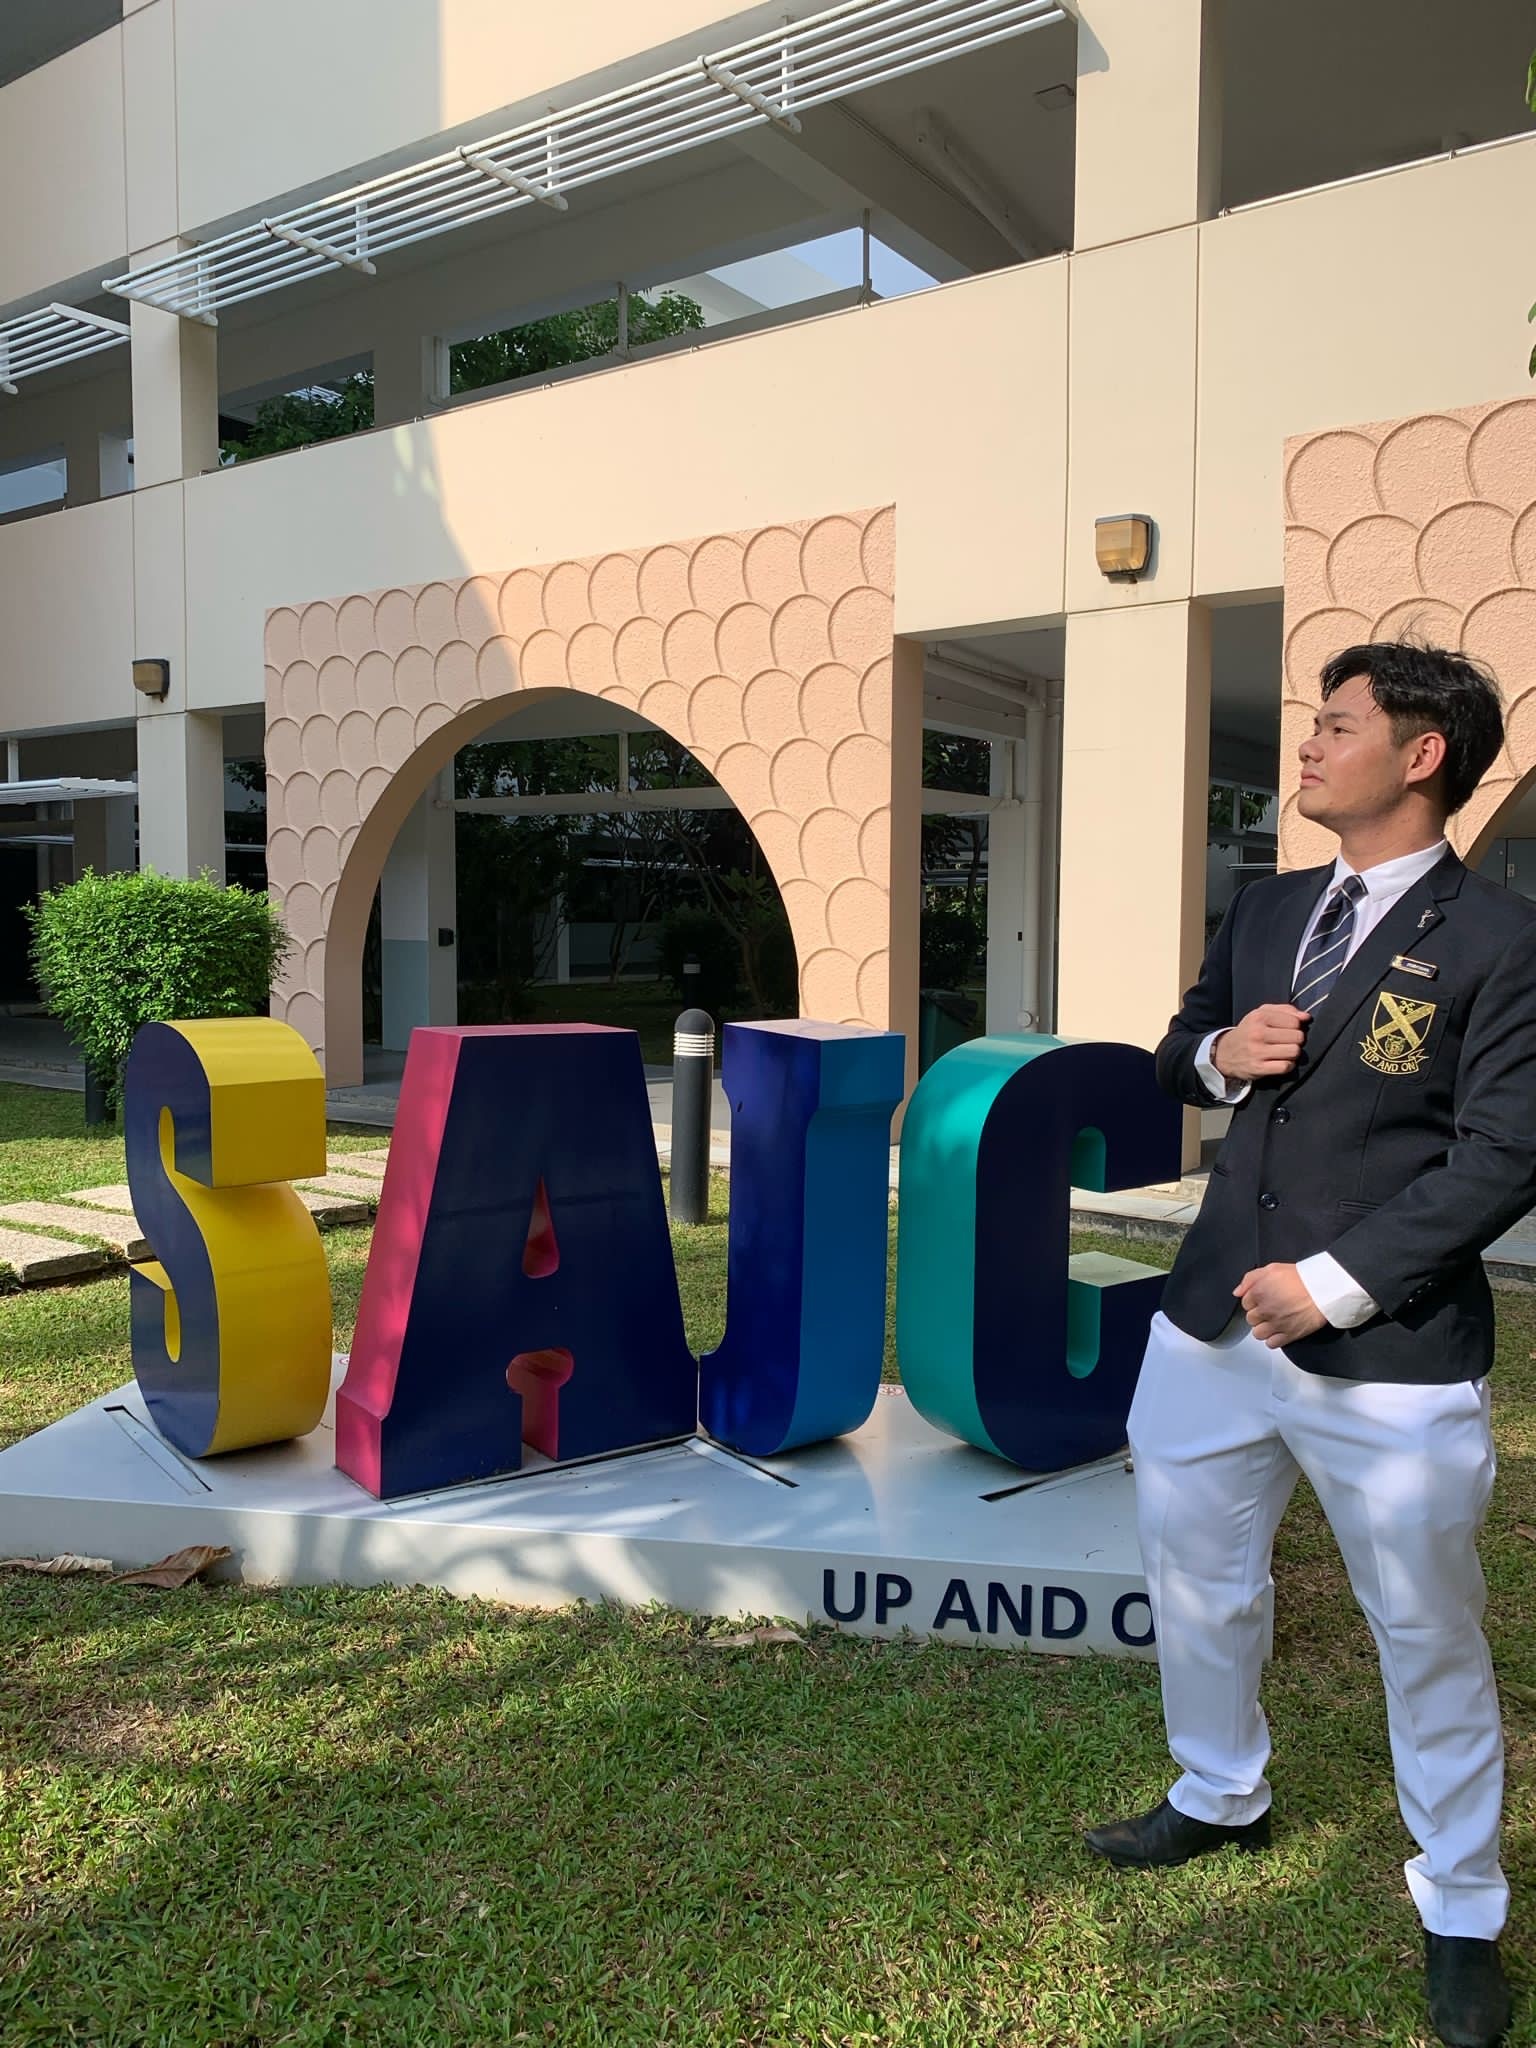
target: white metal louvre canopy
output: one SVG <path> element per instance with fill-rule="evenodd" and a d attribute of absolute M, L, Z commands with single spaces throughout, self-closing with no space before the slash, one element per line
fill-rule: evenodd
<path fill-rule="evenodd" d="M 1067 18 L 1058 0 L 853 0 L 847 4 L 577 106 L 221 236 L 197 248 L 104 282 L 107 290 L 212 325 L 219 310 L 343 266 L 373 276 L 376 257 L 519 207 L 538 204 L 564 212 L 570 192 L 768 122 L 798 130 L 799 113 Z"/>
<path fill-rule="evenodd" d="M 28 806 L 48 802 L 80 801 L 123 796 L 137 796 L 137 782 L 132 780 L 79 777 L 54 777 L 24 781 L 0 781 L 0 806 Z"/>
<path fill-rule="evenodd" d="M 123 323 L 58 304 L 52 304 L 0 324 L 0 392 L 16 397 L 18 380 L 128 342 L 130 329 Z"/>

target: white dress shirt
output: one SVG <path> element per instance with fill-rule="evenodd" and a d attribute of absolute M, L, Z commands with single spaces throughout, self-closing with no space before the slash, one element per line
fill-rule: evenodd
<path fill-rule="evenodd" d="M 1430 872 L 1446 854 L 1447 842 L 1443 839 L 1430 847 L 1358 872 L 1367 892 L 1355 904 L 1354 925 L 1345 956 L 1346 965 L 1366 938 L 1414 883 Z M 1297 1273 L 1315 1304 L 1333 1327 L 1352 1328 L 1364 1323 L 1378 1312 L 1378 1306 L 1332 1255 L 1323 1251 L 1297 1263 Z M 1198 1048 L 1195 1065 L 1199 1078 L 1220 1105 L 1237 1105 L 1250 1093 L 1250 1084 L 1231 1082 L 1213 1065 L 1212 1052 L 1223 1031 L 1210 1033 Z M 1333 874 L 1303 932 L 1293 971 L 1293 982 L 1314 929 L 1338 886 L 1355 871 L 1339 856 Z"/>

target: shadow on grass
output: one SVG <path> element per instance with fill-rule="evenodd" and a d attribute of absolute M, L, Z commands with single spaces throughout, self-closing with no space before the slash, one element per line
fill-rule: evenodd
<path fill-rule="evenodd" d="M 1419 2042 L 1416 1932 L 1394 1872 L 1402 1853 L 1370 1671 L 1340 1676 L 1324 1726 L 1283 1680 L 1272 1689 L 1289 1821 L 1271 1859 L 1224 1859 L 1140 1880 L 1092 1865 L 1075 1840 L 1081 1821 L 1161 1790 L 1163 1763 L 1153 1675 L 1136 1667 L 813 1638 L 803 1649 L 712 1652 L 687 1620 L 590 1612 L 540 1620 L 421 1595 L 193 1593 L 157 1603 L 92 1587 L 29 1592 L 31 1651 L 4 1714 L 7 1778 L 29 1815 L 10 1843 L 23 1886 L 6 1927 L 6 2042 L 597 2042 L 1206 2043 Z"/>
<path fill-rule="evenodd" d="M 1395 1811 L 1376 1658 L 1314 1501 L 1302 1490 L 1277 1546 L 1278 1639 L 1265 1694 L 1276 1739 L 1277 1845 L 1269 1858 L 1221 1858 L 1145 1878 L 1102 1869 L 1078 1845 L 1081 1824 L 1153 1803 L 1169 1780 L 1153 1671 L 1127 1664 L 814 1636 L 802 1647 L 712 1650 L 704 1626 L 677 1614 L 523 1614 L 425 1592 L 197 1588 L 165 1598 L 79 1583 L 0 1580 L 0 2040 L 29 2047 L 185 2048 L 424 2044 L 900 2044 L 900 2048 L 1249 2048 L 1423 2044 L 1418 1933 L 1399 1870 L 1411 1847 Z M 1519 1529 L 1536 1523 L 1536 1315 L 1528 1301 L 1502 1296 L 1495 1419 L 1503 1463 L 1486 1542 L 1495 1659 L 1506 1681 L 1535 1679 L 1536 1547 Z M 1506 1692 L 1510 1760 L 1507 1859 L 1517 1894 L 1509 1957 L 1524 1985 L 1533 1977 L 1533 1704 Z M 712 1225 L 679 1239 L 693 1334 L 721 1310 Z M 366 1233 L 330 1241 L 339 1320 L 354 1310 Z M 1527 2000 L 1511 2042 L 1536 2041 Z"/>
<path fill-rule="evenodd" d="M 1 1823 L 12 1881 L 0 1952 L 6 2043 L 573 2043 L 1062 2044 L 1062 2048 L 1424 2042 L 1416 1927 L 1398 1872 L 1410 1845 L 1395 1812 L 1376 1661 L 1314 1502 L 1299 1498 L 1277 1554 L 1280 1628 L 1269 1684 L 1280 1822 L 1274 1854 L 1140 1877 L 1095 1866 L 1077 1845 L 1082 1822 L 1152 1802 L 1168 1781 L 1154 1675 L 1141 1666 L 813 1636 L 804 1647 L 720 1652 L 688 1617 L 589 1610 L 539 1617 L 424 1593 L 208 1589 L 158 1599 L 93 1585 L 9 1584 L 0 1638 L 11 1675 L 0 1707 Z M 1499 1410 L 1507 1457 L 1488 1545 L 1500 1669 L 1525 1670 L 1536 1551 L 1513 1527 L 1531 1512 L 1530 1376 L 1510 1371 Z M 1518 1895 L 1510 1958 L 1529 1983 L 1532 1856 L 1529 1709 L 1512 1709 L 1509 1860 Z"/>

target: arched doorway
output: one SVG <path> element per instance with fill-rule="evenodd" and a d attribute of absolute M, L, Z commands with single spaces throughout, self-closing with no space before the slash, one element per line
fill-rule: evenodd
<path fill-rule="evenodd" d="M 463 746 L 412 809 L 388 851 L 362 957 L 365 1094 L 397 1082 L 414 1029 L 423 1025 L 583 1022 L 635 1030 L 648 1066 L 671 1068 L 674 1021 L 687 999 L 721 1020 L 796 1016 L 799 1007 L 796 945 L 773 873 L 746 820 L 688 750 L 633 711 L 570 689 L 518 692 L 507 716 Z"/>
<path fill-rule="evenodd" d="M 776 881 L 796 939 L 802 1015 L 912 1031 L 916 1001 L 916 926 L 922 690 L 919 649 L 893 639 L 894 524 L 888 509 L 522 570 L 368 593 L 271 613 L 267 628 L 268 865 L 295 946 L 273 1005 L 317 1049 L 333 1087 L 362 1077 L 360 958 L 370 908 L 388 850 L 407 814 L 460 748 L 501 722 L 528 693 L 575 692 L 633 710 L 691 751 L 747 820 Z"/>

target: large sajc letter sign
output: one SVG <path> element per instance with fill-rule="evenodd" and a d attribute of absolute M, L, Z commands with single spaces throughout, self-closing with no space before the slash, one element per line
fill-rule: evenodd
<path fill-rule="evenodd" d="M 639 1045 L 634 1032 L 585 1026 L 430 1027 L 413 1032 L 350 1358 L 336 1401 L 337 1466 L 375 1497 L 395 1498 L 518 1471 L 526 1449 L 559 1464 L 704 1434 L 751 1457 L 780 1454 L 856 1430 L 871 1414 L 885 1353 L 890 1123 L 901 1100 L 904 1044 L 899 1034 L 799 1021 L 727 1026 L 722 1070 L 733 1117 L 727 1320 L 721 1345 L 696 1362 L 686 1341 Z M 1157 1090 L 1150 1054 L 1127 1046 L 1008 1035 L 962 1045 L 930 1068 L 910 1102 L 901 1147 L 896 1349 L 913 1406 L 942 1431 L 1032 1470 L 1062 1469 L 1117 1449 L 1162 1275 L 1124 1259 L 1068 1259 L 1069 1187 L 1123 1188 L 1178 1175 L 1180 1111 Z M 125 1133 L 134 1206 L 158 1259 L 133 1273 L 132 1360 L 153 1421 L 176 1448 L 193 1458 L 305 1434 L 319 1423 L 328 1393 L 331 1333 L 326 1263 L 312 1220 L 287 1181 L 325 1171 L 324 1083 L 311 1052 L 288 1026 L 264 1018 L 144 1026 L 125 1072 Z"/>

